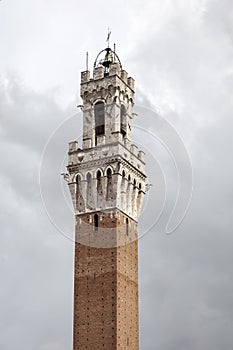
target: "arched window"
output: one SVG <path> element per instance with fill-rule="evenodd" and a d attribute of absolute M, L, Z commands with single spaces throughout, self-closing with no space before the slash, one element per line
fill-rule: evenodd
<path fill-rule="evenodd" d="M 133 185 L 132 198 L 131 196 L 132 200 L 132 212 L 135 216 L 136 215 L 137 203 L 137 190 L 136 183 L 136 179 L 133 180 Z"/>
<path fill-rule="evenodd" d="M 97 214 L 95 214 L 94 217 L 94 231 L 97 232 L 98 232 L 99 223 L 99 219 Z"/>
<path fill-rule="evenodd" d="M 79 174 L 76 176 L 76 181 L 77 185 L 80 185 L 81 177 Z"/>
<path fill-rule="evenodd" d="M 120 118 L 120 131 L 123 135 L 124 137 L 126 134 L 126 110 L 124 105 L 121 105 Z"/>
<path fill-rule="evenodd" d="M 87 205 L 90 207 L 91 207 L 92 201 L 92 186 L 91 175 L 89 172 L 86 177 L 87 181 L 87 194 L 86 192 L 87 199 L 86 197 L 87 201 Z"/>
<path fill-rule="evenodd" d="M 86 177 L 87 181 L 88 184 L 91 185 L 91 175 L 89 172 Z"/>
<path fill-rule="evenodd" d="M 113 191 L 112 184 L 112 172 L 110 168 L 108 168 L 107 173 L 107 198 L 105 199 L 109 200 L 113 198 L 111 198 L 112 194 L 112 189 Z"/>
<path fill-rule="evenodd" d="M 101 186 L 101 173 L 99 169 L 97 172 L 97 193 L 100 194 L 101 194 L 102 189 Z"/>
<path fill-rule="evenodd" d="M 76 177 L 76 207 L 78 211 L 83 211 L 84 209 L 84 202 L 81 190 L 81 176 L 78 174 Z"/>
<path fill-rule="evenodd" d="M 94 106 L 95 124 L 95 132 L 96 138 L 98 135 L 102 135 L 105 134 L 105 107 L 104 103 L 100 101 L 101 102 L 97 102 Z"/>
<path fill-rule="evenodd" d="M 128 178 L 128 179 L 126 187 L 126 207 L 127 207 L 130 212 L 132 207 L 132 202 L 131 195 L 132 197 L 131 190 L 131 177 L 129 173 Z"/>
<path fill-rule="evenodd" d="M 142 195 L 143 197 L 142 186 L 140 182 L 139 185 L 139 190 L 137 200 L 137 210 L 138 214 L 140 213 L 142 202 Z"/>
<path fill-rule="evenodd" d="M 112 177 L 112 172 L 110 168 L 108 168 L 107 173 L 107 175 L 108 179 Z"/>
<path fill-rule="evenodd" d="M 125 199 L 125 189 L 126 191 L 125 187 L 126 183 L 125 172 L 123 169 L 122 174 L 121 189 L 121 196 L 122 204 L 124 203 Z"/>
<path fill-rule="evenodd" d="M 80 187 L 81 177 L 82 176 L 78 175 L 76 177 L 76 193 L 78 197 L 80 193 Z"/>

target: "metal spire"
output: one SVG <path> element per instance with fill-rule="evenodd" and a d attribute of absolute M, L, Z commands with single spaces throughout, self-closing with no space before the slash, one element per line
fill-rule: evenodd
<path fill-rule="evenodd" d="M 88 66 L 88 52 L 86 52 L 86 70 L 87 72 L 89 67 Z"/>
<path fill-rule="evenodd" d="M 106 42 L 107 40 L 108 44 L 108 48 L 109 48 L 109 44 L 111 32 L 109 27 L 108 29 L 108 33 Z"/>

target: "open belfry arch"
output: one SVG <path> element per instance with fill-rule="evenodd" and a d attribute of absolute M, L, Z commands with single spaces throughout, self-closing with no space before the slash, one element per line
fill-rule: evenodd
<path fill-rule="evenodd" d="M 139 346 L 138 331 L 138 241 L 137 224 L 141 209 L 146 188 L 145 161 L 145 153 L 132 143 L 132 126 L 134 98 L 134 81 L 122 67 L 120 60 L 116 53 L 108 47 L 100 52 L 95 61 L 92 78 L 89 69 L 81 73 L 81 97 L 83 101 L 83 136 L 82 149 L 79 148 L 77 140 L 69 143 L 69 154 L 66 178 L 69 186 L 75 213 L 75 248 L 74 293 L 73 343 L 73 350 L 98 350 L 102 349 L 113 350 L 129 349 L 138 350 Z"/>

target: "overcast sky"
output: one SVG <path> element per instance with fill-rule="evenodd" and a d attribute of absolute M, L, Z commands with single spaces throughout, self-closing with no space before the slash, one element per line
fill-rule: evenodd
<path fill-rule="evenodd" d="M 62 216 L 63 229 L 68 231 L 73 224 L 72 215 L 63 212 L 63 206 L 69 199 L 64 186 L 60 184 L 60 173 L 69 141 L 81 135 L 81 117 L 75 105 L 82 103 L 79 94 L 80 72 L 85 69 L 85 52 L 89 51 L 91 67 L 98 52 L 105 47 L 108 26 L 112 30 L 111 42 L 116 44 L 123 66 L 136 80 L 137 101 L 171 123 L 183 140 L 192 162 L 194 191 L 189 211 L 178 229 L 170 235 L 165 234 L 164 225 L 173 200 L 169 197 L 164 216 L 140 241 L 140 350 L 232 350 L 233 338 L 233 239 L 232 235 L 233 195 L 232 183 L 233 173 L 232 155 L 233 107 L 233 0 L 188 0 L 118 1 L 36 0 L 1 0 L 0 5 L 0 153 L 1 164 L 0 183 L 1 188 L 0 205 L 1 228 L 0 233 L 0 350 L 72 350 L 73 241 L 63 236 L 48 218 L 41 199 L 39 181 L 40 161 L 45 144 L 60 124 L 65 125 L 62 139 L 56 152 L 49 150 L 43 180 L 48 179 L 47 197 L 54 200 L 54 207 Z M 147 171 L 153 187 L 149 196 L 150 204 L 144 211 L 140 231 L 146 230 L 147 218 L 153 216 L 162 197 L 158 189 L 163 182 L 149 153 Z M 171 197 L 177 184 L 173 176 L 174 170 L 164 170 Z M 153 158 L 166 165 L 158 144 L 152 146 Z M 146 115 L 139 114 L 135 119 L 135 125 L 149 125 Z M 137 142 L 147 147 L 145 134 L 136 133 Z M 150 122 L 150 129 L 156 134 L 156 118 Z M 62 188 L 65 194 L 59 197 L 58 193 Z"/>

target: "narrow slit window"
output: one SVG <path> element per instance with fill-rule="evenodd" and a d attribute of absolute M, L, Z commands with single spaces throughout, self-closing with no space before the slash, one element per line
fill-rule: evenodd
<path fill-rule="evenodd" d="M 97 214 L 95 214 L 94 217 L 94 231 L 97 232 L 98 232 L 99 223 L 99 219 Z"/>
<path fill-rule="evenodd" d="M 126 234 L 128 237 L 129 233 L 129 221 L 127 217 L 126 219 Z"/>

